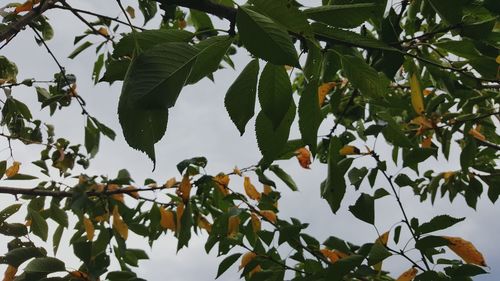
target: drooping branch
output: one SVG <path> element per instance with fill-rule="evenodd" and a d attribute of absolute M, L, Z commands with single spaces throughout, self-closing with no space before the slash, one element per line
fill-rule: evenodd
<path fill-rule="evenodd" d="M 56 3 L 61 0 L 47 0 L 45 1 L 41 1 L 41 4 L 30 11 L 21 17 L 17 20 L 9 24 L 0 34 L 0 42 L 5 40 L 9 40 L 28 25 L 30 25 L 37 18 L 47 10 L 53 8 Z"/>

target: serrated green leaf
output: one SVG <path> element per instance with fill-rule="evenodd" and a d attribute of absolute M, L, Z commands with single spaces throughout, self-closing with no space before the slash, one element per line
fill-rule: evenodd
<path fill-rule="evenodd" d="M 157 12 L 158 8 L 157 5 L 158 5 L 156 1 L 150 0 L 138 0 L 139 8 L 144 17 L 144 25 L 150 20 L 154 17 Z"/>
<path fill-rule="evenodd" d="M 40 214 L 40 213 L 30 208 L 28 208 L 28 215 L 31 220 L 31 224 L 30 228 L 31 232 L 39 237 L 44 241 L 46 241 L 48 237 L 48 226 L 46 221 Z"/>
<path fill-rule="evenodd" d="M 450 24 L 456 24 L 461 22 L 462 18 L 462 6 L 461 2 L 453 0 L 427 0 L 442 19 Z"/>
<path fill-rule="evenodd" d="M 292 88 L 290 80 L 284 67 L 272 64 L 273 63 L 267 63 L 261 74 L 258 87 L 258 95 L 260 104 L 263 112 L 269 120 L 271 120 L 274 130 L 280 125 L 288 111 L 292 100 Z"/>
<path fill-rule="evenodd" d="M 361 220 L 370 224 L 374 224 L 375 217 L 374 202 L 374 198 L 367 194 L 363 193 L 362 193 L 353 206 L 352 204 L 349 208 L 350 212 L 357 218 Z"/>
<path fill-rule="evenodd" d="M 352 163 L 353 159 L 351 158 L 346 158 L 340 155 L 339 150 L 344 146 L 338 137 L 331 137 L 328 152 L 328 173 L 326 181 L 322 183 L 321 195 L 328 203 L 333 213 L 336 213 L 339 209 L 345 194 L 346 186 L 344 176 Z"/>
<path fill-rule="evenodd" d="M 269 18 L 244 6 L 239 6 L 237 14 L 236 23 L 239 33 L 240 39 L 249 52 L 258 57 L 277 65 L 287 65 L 300 67 L 297 54 L 294 46 L 287 32 Z"/>
<path fill-rule="evenodd" d="M 254 115 L 255 102 L 256 98 L 257 81 L 259 69 L 259 65 L 258 60 L 252 60 L 243 70 L 227 91 L 224 102 L 226 109 L 231 119 L 238 129 L 241 135 L 244 134 L 246 125 L 248 122 Z"/>
<path fill-rule="evenodd" d="M 379 243 L 374 243 L 368 255 L 368 265 L 373 265 L 377 264 L 381 262 L 392 255 L 386 248 L 383 244 Z"/>
<path fill-rule="evenodd" d="M 225 258 L 219 265 L 216 277 L 216 279 L 221 276 L 224 272 L 226 272 L 228 268 L 234 264 L 239 258 L 242 254 L 240 253 L 235 253 L 237 254 L 233 254 Z"/>
<path fill-rule="evenodd" d="M 371 97 L 381 97 L 386 93 L 389 81 L 383 74 L 379 73 L 365 62 L 365 60 L 359 57 L 351 56 L 342 56 L 342 65 L 344 72 L 346 76 L 355 88 L 359 89 L 364 96 Z"/>
<path fill-rule="evenodd" d="M 424 234 L 448 228 L 464 220 L 466 218 L 455 218 L 448 215 L 439 215 L 441 216 L 436 216 L 429 221 L 429 222 L 421 224 L 418 229 L 418 233 L 420 234 Z"/>
<path fill-rule="evenodd" d="M 193 84 L 197 82 L 208 75 L 212 73 L 218 69 L 221 61 L 234 40 L 234 37 L 226 36 L 215 36 L 202 41 L 194 47 L 200 51 L 197 55 L 197 59 L 194 65 L 188 78 L 187 84 Z"/>
<path fill-rule="evenodd" d="M 93 43 L 89 41 L 86 41 L 83 43 L 74 50 L 68 57 L 68 58 L 73 59 L 82 52 L 88 48 L 93 45 Z"/>
<path fill-rule="evenodd" d="M 30 247 L 20 247 L 22 248 L 17 248 L 12 250 L 7 253 L 6 253 L 4 258 L 7 264 L 11 265 L 15 267 L 19 267 L 21 264 L 30 259 L 36 257 L 41 257 L 45 255 L 45 254 L 42 248 Z"/>

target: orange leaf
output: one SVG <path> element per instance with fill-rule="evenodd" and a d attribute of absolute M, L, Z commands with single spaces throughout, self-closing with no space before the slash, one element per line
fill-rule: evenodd
<path fill-rule="evenodd" d="M 305 169 L 310 169 L 311 159 L 311 154 L 309 150 L 307 148 L 303 147 L 301 148 L 299 148 L 295 153 L 301 167 Z"/>
<path fill-rule="evenodd" d="M 431 148 L 432 146 L 432 136 L 427 136 L 429 137 L 426 137 L 422 140 L 421 145 L 422 148 Z"/>
<path fill-rule="evenodd" d="M 465 262 L 482 266 L 487 266 L 485 260 L 483 256 L 475 247 L 472 243 L 459 237 L 441 236 L 446 239 L 451 243 L 447 246 L 465 261 Z"/>
<path fill-rule="evenodd" d="M 161 217 L 160 222 L 160 226 L 164 229 L 169 229 L 173 231 L 175 231 L 176 227 L 175 226 L 174 215 L 172 211 L 168 210 L 167 210 L 162 206 L 158 209 L 160 209 L 160 213 Z"/>
<path fill-rule="evenodd" d="M 199 227 L 206 230 L 209 234 L 211 232 L 212 226 L 212 225 L 205 217 L 201 216 L 198 219 L 198 227 Z"/>
<path fill-rule="evenodd" d="M 342 258 L 337 254 L 337 251 L 332 250 L 324 248 L 325 249 L 321 249 L 320 251 L 325 257 L 329 259 L 331 263 L 334 263 L 340 259 Z"/>
<path fill-rule="evenodd" d="M 265 183 L 263 187 L 263 192 L 265 195 L 269 195 L 273 190 L 272 189 L 269 185 L 265 185 Z"/>
<path fill-rule="evenodd" d="M 486 140 L 486 138 L 483 134 L 479 132 L 478 128 L 474 128 L 476 129 L 470 129 L 468 133 L 475 138 L 479 140 L 484 141 Z"/>
<path fill-rule="evenodd" d="M 241 221 L 240 220 L 239 216 L 235 215 L 228 217 L 228 231 L 227 233 L 229 237 L 233 238 L 237 237 L 236 236 L 239 232 L 239 226 Z"/>
<path fill-rule="evenodd" d="M 360 154 L 360 150 L 357 147 L 349 145 L 346 145 L 339 150 L 339 154 L 342 155 L 358 155 Z"/>
<path fill-rule="evenodd" d="M 90 280 L 87 273 L 80 271 L 72 271 L 68 273 L 70 274 L 68 275 L 70 275 L 75 278 L 82 280 L 86 280 L 84 281 Z"/>
<path fill-rule="evenodd" d="M 191 188 L 191 185 L 188 174 L 184 175 L 179 187 L 177 190 L 177 194 L 183 199 L 183 202 L 187 202 L 189 200 Z"/>
<path fill-rule="evenodd" d="M 454 177 L 455 173 L 456 172 L 451 171 L 446 172 L 442 173 L 442 177 L 444 178 L 445 182 L 446 183 L 447 183 Z"/>
<path fill-rule="evenodd" d="M 3 281 L 13 281 L 17 272 L 18 269 L 15 267 L 11 265 L 8 265 L 4 274 L 4 276 Z"/>
<path fill-rule="evenodd" d="M 242 256 L 241 261 L 239 268 L 240 270 L 242 269 L 252 261 L 257 255 L 253 252 L 247 252 Z"/>
<path fill-rule="evenodd" d="M 332 89 L 336 87 L 337 83 L 335 82 L 327 82 L 329 83 L 324 83 L 320 86 L 318 88 L 318 96 L 319 104 L 320 108 L 322 106 L 327 95 Z"/>
<path fill-rule="evenodd" d="M 261 212 L 260 210 L 260 215 L 265 218 L 269 221 L 273 223 L 275 223 L 277 222 L 277 218 L 276 214 L 272 211 L 268 210 L 262 210 Z"/>
<path fill-rule="evenodd" d="M 12 165 L 5 171 L 5 175 L 9 178 L 13 177 L 18 174 L 20 167 L 21 163 L 16 161 L 14 161 Z"/>
<path fill-rule="evenodd" d="M 410 268 L 399 276 L 396 280 L 397 281 L 411 281 L 416 277 L 418 270 L 415 268 Z"/>
<path fill-rule="evenodd" d="M 113 227 L 124 240 L 127 240 L 128 236 L 128 227 L 124 221 L 119 213 L 118 206 L 115 206 L 113 210 Z"/>
<path fill-rule="evenodd" d="M 389 231 L 386 232 L 381 235 L 376 239 L 375 243 L 379 243 L 385 246 L 386 246 L 388 241 L 389 235 Z"/>
<path fill-rule="evenodd" d="M 230 180 L 229 176 L 223 173 L 221 173 L 214 177 L 214 181 L 218 187 L 220 191 L 224 196 L 228 195 L 230 191 L 229 192 L 228 185 Z"/>
<path fill-rule="evenodd" d="M 256 273 L 262 271 L 262 267 L 259 265 L 255 266 L 248 274 L 250 278 L 254 273 Z"/>
<path fill-rule="evenodd" d="M 257 232 L 261 230 L 261 221 L 259 217 L 253 211 L 251 214 L 251 220 L 252 228 L 254 232 Z"/>
<path fill-rule="evenodd" d="M 249 198 L 255 200 L 259 200 L 261 196 L 260 194 L 255 187 L 251 182 L 249 177 L 244 177 L 244 188 L 245 192 Z"/>
<path fill-rule="evenodd" d="M 235 166 L 233 170 L 233 173 L 241 177 L 242 175 L 242 173 L 240 169 L 236 166 Z"/>
<path fill-rule="evenodd" d="M 100 27 L 97 31 L 98 31 L 98 33 L 106 37 L 110 36 L 109 35 L 109 34 L 108 30 L 104 27 Z"/>
<path fill-rule="evenodd" d="M 96 216 L 93 220 L 95 220 L 97 222 L 101 222 L 108 221 L 109 217 L 109 213 L 104 213 L 106 214 Z"/>
<path fill-rule="evenodd" d="M 30 11 L 32 10 L 34 5 L 40 2 L 38 1 L 40 0 L 29 0 L 27 1 L 21 5 L 16 7 L 14 12 L 17 14 L 22 13 L 20 12 Z"/>
<path fill-rule="evenodd" d="M 92 241 L 94 236 L 95 230 L 94 226 L 91 220 L 86 217 L 83 217 L 83 224 L 85 229 L 87 240 Z"/>

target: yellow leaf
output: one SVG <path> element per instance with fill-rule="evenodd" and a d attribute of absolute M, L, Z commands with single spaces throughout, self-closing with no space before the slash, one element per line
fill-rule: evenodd
<path fill-rule="evenodd" d="M 339 150 L 339 154 L 342 155 L 358 155 L 360 154 L 360 150 L 357 147 L 349 145 L 346 145 Z"/>
<path fill-rule="evenodd" d="M 449 248 L 459 256 L 467 263 L 475 264 L 481 266 L 487 266 L 485 260 L 483 256 L 475 247 L 472 243 L 459 237 L 441 236 L 446 239 L 450 242 Z"/>
<path fill-rule="evenodd" d="M 327 95 L 332 89 L 336 87 L 337 83 L 335 82 L 327 82 L 329 83 L 324 83 L 320 86 L 318 88 L 318 96 L 319 104 L 320 108 L 322 106 Z"/>
<path fill-rule="evenodd" d="M 18 268 L 11 265 L 8 265 L 4 274 L 4 276 L 3 281 L 13 281 L 17 272 Z"/>
<path fill-rule="evenodd" d="M 113 210 L 113 227 L 124 240 L 127 240 L 128 236 L 128 227 L 124 221 L 119 213 L 118 206 L 115 206 Z"/>
<path fill-rule="evenodd" d="M 470 129 L 468 133 L 475 138 L 479 140 L 484 141 L 486 140 L 486 138 L 482 133 L 481 134 L 477 128 L 473 129 L 475 128 L 471 129 Z"/>
<path fill-rule="evenodd" d="M 162 206 L 158 209 L 160 209 L 160 213 L 161 217 L 160 222 L 160 226 L 164 229 L 169 229 L 173 231 L 175 231 L 176 228 L 175 225 L 174 215 L 172 211 L 168 210 L 167 210 Z"/>
<path fill-rule="evenodd" d="M 496 57 L 496 61 L 499 65 L 500 64 L 500 55 Z"/>
<path fill-rule="evenodd" d="M 181 221 L 184 211 L 185 207 L 184 203 L 180 202 L 179 202 L 177 206 L 176 214 L 177 222 L 176 227 L 177 225 L 177 232 L 179 232 L 181 227 Z"/>
<path fill-rule="evenodd" d="M 242 256 L 241 261 L 239 268 L 240 270 L 242 269 L 252 261 L 257 255 L 253 252 L 247 252 Z"/>
<path fill-rule="evenodd" d="M 375 243 L 381 244 L 385 246 L 386 246 L 388 241 L 389 235 L 389 230 L 378 237 L 375 241 Z M 374 270 L 378 272 L 380 272 L 382 269 L 382 262 L 380 262 L 378 263 L 373 265 Z"/>
<path fill-rule="evenodd" d="M 325 249 L 321 249 L 320 251 L 331 263 L 335 263 L 337 261 L 341 258 L 337 253 L 336 251 L 324 248 Z"/>
<path fill-rule="evenodd" d="M 271 186 L 267 185 L 264 184 L 263 188 L 263 192 L 265 195 L 269 195 L 273 190 L 272 190 Z"/>
<path fill-rule="evenodd" d="M 183 202 L 187 202 L 188 201 L 190 196 L 191 186 L 190 180 L 188 174 L 184 175 L 179 187 L 177 190 L 177 194 L 183 199 Z"/>
<path fill-rule="evenodd" d="M 446 183 L 447 183 L 454 177 L 455 173 L 456 172 L 451 171 L 446 172 L 442 173 L 442 177 L 444 178 L 445 182 Z"/>
<path fill-rule="evenodd" d="M 303 147 L 301 148 L 299 148 L 295 153 L 301 167 L 305 169 L 310 169 L 311 159 L 311 154 L 309 150 L 307 148 Z"/>
<path fill-rule="evenodd" d="M 228 185 L 230 180 L 229 176 L 223 173 L 216 175 L 213 180 L 215 180 L 214 181 L 218 187 L 220 192 L 225 196 L 229 194 L 230 190 L 229 192 Z"/>
<path fill-rule="evenodd" d="M 70 274 L 68 275 L 70 275 L 75 278 L 81 280 L 86 280 L 84 281 L 90 280 L 87 273 L 80 271 L 72 271 L 68 273 Z"/>
<path fill-rule="evenodd" d="M 416 277 L 418 270 L 415 268 L 410 268 L 399 276 L 396 280 L 397 281 L 411 281 Z"/>
<path fill-rule="evenodd" d="M 98 33 L 104 36 L 108 37 L 109 35 L 109 34 L 108 30 L 104 27 L 100 27 L 97 31 L 98 31 Z"/>
<path fill-rule="evenodd" d="M 21 163 L 16 161 L 14 161 L 12 165 L 8 168 L 7 169 L 5 172 L 6 177 L 9 178 L 13 177 L 18 174 L 20 167 Z"/>
<path fill-rule="evenodd" d="M 139 192 L 137 191 L 129 191 L 131 192 L 127 192 L 126 194 L 136 199 L 137 199 L 141 196 L 139 196 Z M 137 188 L 133 186 L 128 186 L 124 189 L 127 190 L 137 190 Z"/>
<path fill-rule="evenodd" d="M 251 182 L 249 177 L 244 177 L 244 188 L 245 192 L 249 198 L 255 200 L 259 200 L 261 195 L 260 194 L 255 187 Z"/>
<path fill-rule="evenodd" d="M 209 234 L 211 232 L 212 226 L 212 225 L 205 217 L 201 216 L 198 219 L 198 227 L 199 227 L 206 230 Z"/>
<path fill-rule="evenodd" d="M 236 165 L 233 170 L 233 173 L 241 177 L 242 175 L 241 171 Z"/>
<path fill-rule="evenodd" d="M 411 102 L 414 109 L 417 114 L 421 115 L 425 110 L 422 92 L 421 90 L 419 81 L 416 75 L 417 74 L 413 74 L 410 79 L 411 98 Z"/>
<path fill-rule="evenodd" d="M 40 2 L 38 1 L 40 0 L 29 0 L 27 1 L 21 5 L 16 7 L 14 12 L 17 14 L 22 13 L 20 12 L 30 11 L 32 10 L 34 5 Z"/>
<path fill-rule="evenodd" d="M 91 220 L 86 217 L 84 217 L 83 220 L 83 224 L 85 229 L 87 240 L 92 241 L 94 236 L 95 230 L 94 226 Z"/>
<path fill-rule="evenodd" d="M 261 221 L 259 217 L 253 211 L 251 214 L 251 220 L 252 228 L 255 233 L 261 230 Z"/>
<path fill-rule="evenodd" d="M 261 212 L 260 210 L 260 215 L 265 218 L 269 221 L 273 223 L 276 223 L 277 221 L 277 217 L 275 213 L 273 211 L 269 210 L 262 210 Z"/>
<path fill-rule="evenodd" d="M 174 176 L 173 178 L 171 178 L 164 184 L 165 188 L 168 188 L 166 189 L 174 187 L 177 182 Z"/>
<path fill-rule="evenodd" d="M 129 6 L 127 6 L 126 11 L 130 17 L 130 18 L 134 19 L 135 17 L 135 9 L 133 7 Z"/>
<path fill-rule="evenodd" d="M 422 140 L 421 145 L 422 148 L 431 148 L 432 146 L 432 136 L 427 136 L 429 137 L 426 137 Z"/>
<path fill-rule="evenodd" d="M 235 238 L 236 236 L 239 232 L 239 226 L 241 221 L 240 220 L 239 216 L 235 215 L 228 217 L 228 231 L 227 233 L 228 237 Z"/>

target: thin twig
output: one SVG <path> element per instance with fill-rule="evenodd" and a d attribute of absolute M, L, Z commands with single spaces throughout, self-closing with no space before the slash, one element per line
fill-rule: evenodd
<path fill-rule="evenodd" d="M 68 4 L 67 4 L 65 0 L 61 0 L 62 5 L 64 6 L 70 11 L 82 22 L 89 27 L 94 34 L 99 35 L 105 38 L 107 42 L 108 41 L 111 40 L 110 36 L 108 35 L 106 35 L 100 32 L 91 24 L 84 18 L 75 10 Z"/>

